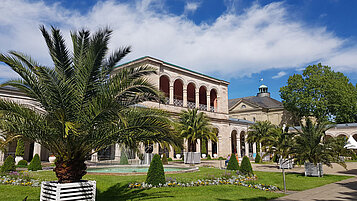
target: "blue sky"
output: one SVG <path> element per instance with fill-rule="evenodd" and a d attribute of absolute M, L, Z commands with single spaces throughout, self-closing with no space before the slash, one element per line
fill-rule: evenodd
<path fill-rule="evenodd" d="M 44 65 L 51 65 L 44 42 L 38 30 L 38 25 L 43 24 L 47 26 L 54 25 L 61 28 L 69 41 L 69 31 L 85 27 L 92 30 L 105 26 L 110 26 L 114 31 L 111 47 L 112 50 L 129 44 L 133 47 L 133 51 L 123 62 L 147 55 L 229 81 L 229 98 L 234 98 L 255 95 L 260 84 L 259 79 L 264 78 L 263 83 L 269 86 L 272 97 L 279 99 L 279 88 L 285 84 L 289 76 L 295 73 L 301 73 L 303 68 L 310 64 L 321 63 L 331 66 L 334 70 L 342 72 L 350 78 L 352 83 L 357 84 L 357 58 L 357 1 L 349 0 L 302 0 L 298 1 L 246 0 L 151 0 L 95 1 L 91 0 L 65 1 L 49 0 L 45 1 L 31 0 L 3 0 L 0 9 L 0 52 L 5 52 L 9 50 L 18 50 L 31 55 Z M 0 64 L 0 81 L 17 77 L 5 66 Z"/>

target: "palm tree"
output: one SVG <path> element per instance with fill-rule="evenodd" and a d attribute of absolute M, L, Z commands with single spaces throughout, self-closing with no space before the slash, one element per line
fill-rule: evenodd
<path fill-rule="evenodd" d="M 269 121 L 257 121 L 257 122 L 249 127 L 249 130 L 247 134 L 247 141 L 250 143 L 257 143 L 257 151 L 258 149 L 261 156 L 261 151 L 260 146 L 266 137 L 268 137 L 270 132 L 274 127 Z"/>
<path fill-rule="evenodd" d="M 192 153 L 195 149 L 196 143 L 197 143 L 197 139 L 204 140 L 211 140 L 214 142 L 218 141 L 217 140 L 216 133 L 214 132 L 209 120 L 203 112 L 199 112 L 199 114 L 197 109 L 190 109 L 182 112 L 179 119 L 178 126 L 177 130 L 180 132 L 180 136 L 187 139 L 189 143 L 188 151 Z"/>
<path fill-rule="evenodd" d="M 303 162 L 308 162 L 316 165 L 320 163 L 324 164 L 330 167 L 332 166 L 331 162 L 336 162 L 342 166 L 346 168 L 346 164 L 343 161 L 339 159 L 339 155 L 336 151 L 336 144 L 335 140 L 330 140 L 324 141 L 325 136 L 326 138 L 325 132 L 333 126 L 328 124 L 328 122 L 322 122 L 314 123 L 308 118 L 306 118 L 306 123 L 301 125 L 300 129 L 295 128 L 296 132 L 296 145 L 293 151 L 295 154 L 298 161 Z"/>
<path fill-rule="evenodd" d="M 275 127 L 270 130 L 270 135 L 264 139 L 267 146 L 267 149 L 266 154 L 273 154 L 273 155 L 281 157 L 283 159 L 287 159 L 292 153 L 292 149 L 294 148 L 295 144 L 294 137 L 294 133 L 289 133 L 288 131 L 288 127 L 283 128 L 281 127 Z"/>
<path fill-rule="evenodd" d="M 87 29 L 71 33 L 73 45 L 73 53 L 67 48 L 60 30 L 52 27 L 51 34 L 42 25 L 40 29 L 45 40 L 54 66 L 48 67 L 40 65 L 27 55 L 12 50 L 7 54 L 0 54 L 0 61 L 5 63 L 13 69 L 21 78 L 5 82 L 0 86 L 11 86 L 40 104 L 39 109 L 35 110 L 14 102 L 0 99 L 0 107 L 1 119 L 0 128 L 3 132 L 17 134 L 38 142 L 52 153 L 56 153 L 57 160 L 54 169 L 59 182 L 66 183 L 80 181 L 86 172 L 85 158 L 115 143 L 122 143 L 130 147 L 134 147 L 140 142 L 164 142 L 177 144 L 177 138 L 172 131 L 172 125 L 165 112 L 158 110 L 135 107 L 139 102 L 152 100 L 159 101 L 160 94 L 154 86 L 148 82 L 145 76 L 155 73 L 155 69 L 144 67 L 123 68 L 115 69 L 116 64 L 130 52 L 130 47 L 121 48 L 115 51 L 107 58 L 109 41 L 112 31 L 107 28 L 99 30 L 92 35 Z"/>

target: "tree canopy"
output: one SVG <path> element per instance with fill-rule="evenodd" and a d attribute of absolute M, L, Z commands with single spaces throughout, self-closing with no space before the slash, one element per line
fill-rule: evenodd
<path fill-rule="evenodd" d="M 319 64 L 306 67 L 302 74 L 295 74 L 288 79 L 287 85 L 280 88 L 281 97 L 285 108 L 295 116 L 295 121 L 297 122 L 304 117 L 314 117 L 319 121 L 323 121 L 328 119 L 338 123 L 357 122 L 357 89 L 343 73 L 334 71 L 328 66 L 324 66 L 319 63 Z"/>

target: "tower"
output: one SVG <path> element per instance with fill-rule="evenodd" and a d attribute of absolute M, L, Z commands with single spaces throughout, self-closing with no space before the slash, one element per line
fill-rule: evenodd
<path fill-rule="evenodd" d="M 262 84 L 259 88 L 259 92 L 257 93 L 257 97 L 270 97 L 270 92 L 268 92 L 268 87 L 266 85 Z"/>

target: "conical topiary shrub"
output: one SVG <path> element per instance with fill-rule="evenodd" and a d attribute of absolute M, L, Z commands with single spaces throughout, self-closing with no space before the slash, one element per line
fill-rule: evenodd
<path fill-rule="evenodd" d="M 261 157 L 258 153 L 255 158 L 255 163 L 261 163 L 262 161 L 261 162 Z"/>
<path fill-rule="evenodd" d="M 24 155 L 25 148 L 23 139 L 21 138 L 19 138 L 17 142 L 16 150 L 15 155 L 18 156 L 19 156 L 23 157 Z"/>
<path fill-rule="evenodd" d="M 4 172 L 2 173 L 7 172 L 16 171 L 15 161 L 13 157 L 14 156 L 9 155 L 5 160 L 3 166 L 1 168 L 1 172 Z"/>
<path fill-rule="evenodd" d="M 31 161 L 28 167 L 28 171 L 29 170 L 33 171 L 42 170 L 42 167 L 40 159 L 38 154 L 35 154 L 35 155 Z"/>
<path fill-rule="evenodd" d="M 123 165 L 128 165 L 129 164 L 128 159 L 124 150 L 123 152 L 122 150 L 120 158 L 120 163 L 118 164 Z"/>
<path fill-rule="evenodd" d="M 147 174 L 146 183 L 150 184 L 154 186 L 158 186 L 159 184 L 163 184 L 165 183 L 165 179 L 164 168 L 161 160 L 159 155 L 157 154 L 155 154 L 150 164 L 150 166 Z"/>
<path fill-rule="evenodd" d="M 233 156 L 231 156 L 227 166 L 227 170 L 239 170 L 239 165 L 237 160 L 234 154 L 231 155 Z"/>
<path fill-rule="evenodd" d="M 166 165 L 168 164 L 168 160 L 166 154 L 164 153 L 163 152 L 162 163 Z"/>
<path fill-rule="evenodd" d="M 253 172 L 251 164 L 248 157 L 246 156 L 244 156 L 242 160 L 240 168 L 240 172 L 247 175 L 253 175 Z"/>

